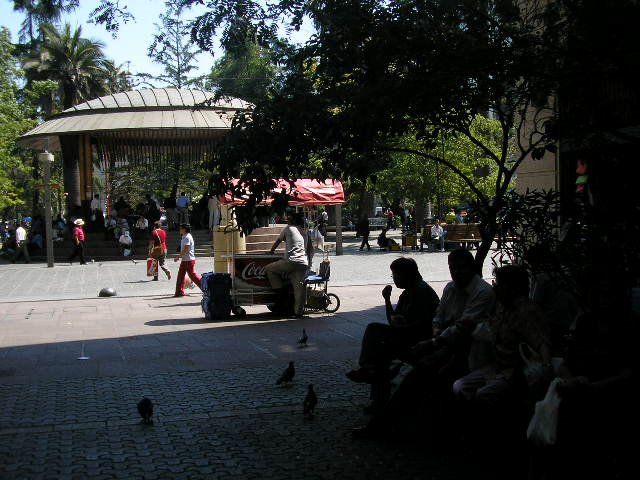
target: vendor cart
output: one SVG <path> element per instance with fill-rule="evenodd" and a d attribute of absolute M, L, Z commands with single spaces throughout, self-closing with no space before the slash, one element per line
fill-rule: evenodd
<path fill-rule="evenodd" d="M 272 289 L 265 272 L 265 266 L 282 258 L 282 254 L 273 254 L 261 252 L 240 253 L 232 246 L 222 255 L 216 247 L 216 256 L 221 255 L 226 260 L 227 272 L 230 278 L 230 308 L 234 315 L 242 317 L 247 314 L 243 306 L 266 305 L 272 312 L 285 315 L 293 312 L 292 290 L 290 299 L 279 295 Z M 329 248 L 325 246 L 322 251 L 323 256 L 318 272 L 308 271 L 304 278 L 305 290 L 305 312 L 309 313 L 322 311 L 331 313 L 337 311 L 340 305 L 338 296 L 327 291 L 330 272 Z M 289 205 L 303 208 L 318 205 L 336 205 L 344 202 L 344 192 L 339 181 L 328 180 L 324 182 L 306 179 L 297 180 L 289 196 Z M 241 206 L 245 199 L 233 197 L 228 193 L 220 203 Z M 284 186 L 280 180 L 275 190 L 280 191 Z M 269 204 L 272 199 L 267 199 L 264 203 Z"/>

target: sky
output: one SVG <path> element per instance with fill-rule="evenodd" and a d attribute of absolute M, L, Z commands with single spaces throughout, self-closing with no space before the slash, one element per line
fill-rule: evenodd
<path fill-rule="evenodd" d="M 113 38 L 103 27 L 88 23 L 89 15 L 99 2 L 95 0 L 80 0 L 80 7 L 74 12 L 63 19 L 63 23 L 68 21 L 72 28 L 81 27 L 83 37 L 101 41 L 107 46 L 104 50 L 107 57 L 113 60 L 125 70 L 129 69 L 130 73 L 145 72 L 154 75 L 162 74 L 162 66 L 153 62 L 147 55 L 147 51 L 157 30 L 154 24 L 161 22 L 159 17 L 165 10 L 164 1 L 156 0 L 130 0 L 127 4 L 128 10 L 136 19 L 126 24 L 121 24 L 117 38 Z M 24 18 L 21 13 L 13 11 L 13 0 L 0 0 L 0 25 L 8 27 L 12 34 L 12 41 L 17 43 L 20 26 Z M 209 72 L 215 60 L 220 57 L 220 52 L 214 52 L 215 57 L 206 51 L 197 57 L 198 70 L 193 76 L 201 75 Z M 185 17 L 190 18 L 205 10 L 201 8 L 186 10 Z M 298 37 L 292 40 L 302 42 L 309 33 L 304 27 Z"/>

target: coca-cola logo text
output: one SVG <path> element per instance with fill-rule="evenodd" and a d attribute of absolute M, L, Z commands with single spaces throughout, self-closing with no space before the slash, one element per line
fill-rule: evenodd
<path fill-rule="evenodd" d="M 255 279 L 266 279 L 265 266 L 257 264 L 256 262 L 249 262 L 243 269 L 241 273 L 241 278 L 246 280 Z"/>

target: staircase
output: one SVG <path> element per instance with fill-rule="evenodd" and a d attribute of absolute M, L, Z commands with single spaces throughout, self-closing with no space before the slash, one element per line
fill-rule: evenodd
<path fill-rule="evenodd" d="M 134 255 L 127 257 L 122 256 L 119 244 L 115 238 L 105 238 L 103 232 L 91 232 L 85 233 L 85 256 L 87 261 L 110 261 L 121 260 L 128 261 L 132 259 L 143 260 L 147 258 L 148 246 L 148 237 L 145 233 L 133 231 L 132 236 L 134 241 L 133 245 Z M 256 228 L 246 239 L 246 252 L 268 252 L 284 225 Z M 209 229 L 203 230 L 192 230 L 191 234 L 194 238 L 196 258 L 210 257 L 214 255 L 212 244 L 213 237 Z M 74 240 L 66 237 L 63 241 L 54 242 L 54 261 L 58 263 L 66 263 L 74 248 Z M 179 244 L 180 236 L 179 231 L 169 231 L 167 237 L 168 255 L 174 255 Z M 31 258 L 33 262 L 46 262 L 46 251 L 32 253 Z M 285 247 L 281 244 L 278 249 L 280 251 Z"/>
<path fill-rule="evenodd" d="M 246 239 L 246 251 L 254 253 L 259 252 L 268 252 L 284 227 L 284 225 L 273 225 L 275 226 L 264 227 L 260 227 L 252 231 L 250 235 Z M 283 243 L 278 247 L 278 251 L 284 249 Z"/>

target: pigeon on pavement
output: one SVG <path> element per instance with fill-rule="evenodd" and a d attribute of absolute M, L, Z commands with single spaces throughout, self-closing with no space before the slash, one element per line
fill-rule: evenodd
<path fill-rule="evenodd" d="M 142 423 L 150 424 L 153 423 L 152 417 L 153 413 L 153 404 L 150 399 L 144 397 L 137 405 L 138 411 L 142 418 Z"/>
<path fill-rule="evenodd" d="M 303 328 L 301 337 L 299 338 L 297 342 L 300 346 L 300 347 L 304 347 L 307 346 L 308 336 L 305 329 L 304 330 Z"/>
<path fill-rule="evenodd" d="M 317 404 L 317 397 L 314 391 L 312 384 L 308 384 L 308 391 L 304 400 L 303 405 L 303 412 L 306 418 L 313 418 L 315 408 Z"/>
<path fill-rule="evenodd" d="M 277 381 L 276 384 L 277 385 L 285 384 L 286 385 L 290 383 L 295 375 L 294 361 L 290 361 L 288 367 L 284 370 L 282 374 Z"/>

